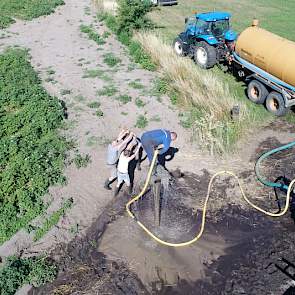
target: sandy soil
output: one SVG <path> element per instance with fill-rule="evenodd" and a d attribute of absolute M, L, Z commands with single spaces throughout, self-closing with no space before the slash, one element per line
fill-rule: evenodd
<path fill-rule="evenodd" d="M 285 124 L 271 126 L 249 135 L 247 139 L 241 140 L 237 152 L 223 159 L 215 159 L 198 150 L 195 144 L 190 144 L 190 133 L 179 125 L 178 111 L 171 106 L 167 97 L 163 97 L 161 102 L 151 95 L 152 81 L 156 78 L 156 74 L 140 69 L 130 61 L 120 43 L 111 35 L 104 46 L 99 46 L 80 32 L 79 25 L 84 24 L 92 24 L 101 35 L 107 29 L 95 20 L 95 12 L 90 0 L 82 1 L 65 0 L 66 5 L 58 8 L 54 14 L 28 22 L 18 21 L 3 32 L 6 37 L 0 39 L 0 52 L 8 46 L 18 45 L 29 49 L 34 67 L 40 74 L 45 87 L 49 93 L 65 101 L 68 113 L 68 121 L 69 129 L 65 132 L 68 137 L 75 139 L 80 153 L 91 155 L 91 163 L 85 168 L 77 169 L 74 165 L 67 167 L 65 174 L 69 182 L 65 187 L 50 187 L 50 195 L 53 201 L 48 213 L 58 208 L 64 198 L 73 197 L 74 206 L 62 221 L 37 243 L 33 243 L 31 235 L 21 230 L 9 241 L 0 246 L 0 256 L 4 257 L 18 252 L 24 249 L 27 254 L 36 254 L 54 249 L 61 243 L 66 244 L 74 239 L 73 245 L 80 249 L 93 238 L 86 235 L 87 242 L 81 240 L 92 224 L 90 232 L 98 234 L 94 241 L 100 242 L 95 251 L 99 258 L 95 263 L 85 267 L 85 272 L 90 274 L 81 281 L 85 283 L 84 293 L 79 293 L 79 287 L 71 294 L 99 294 L 94 292 L 85 292 L 92 288 L 91 283 L 98 271 L 105 280 L 104 284 L 115 294 L 145 294 L 160 288 L 151 283 L 161 282 L 160 289 L 177 285 L 182 280 L 195 282 L 206 277 L 206 267 L 226 254 L 233 243 L 217 233 L 213 226 L 201 242 L 185 251 L 165 248 L 158 246 L 142 233 L 137 226 L 123 215 L 126 198 L 119 201 L 113 199 L 112 194 L 102 188 L 103 182 L 107 175 L 105 164 L 105 155 L 106 143 L 115 137 L 122 126 L 132 127 L 139 135 L 143 130 L 134 128 L 138 114 L 145 114 L 150 121 L 146 129 L 165 128 L 176 130 L 180 136 L 175 146 L 180 149 L 171 162 L 167 162 L 167 169 L 172 170 L 178 168 L 185 172 L 190 185 L 184 195 L 182 205 L 196 212 L 201 207 L 210 177 L 214 172 L 226 169 L 236 172 L 247 182 L 247 192 L 261 202 L 265 201 L 265 195 L 257 195 L 263 188 L 254 181 L 253 164 L 261 150 L 259 143 L 274 137 L 277 141 L 268 140 L 265 145 L 267 149 L 294 139 L 293 127 Z M 245 207 L 232 180 L 226 179 L 218 183 L 211 210 L 220 210 L 225 203 L 240 204 Z M 111 97 L 97 95 L 97 91 L 108 85 L 115 85 L 121 94 L 129 94 L 133 101 L 123 105 Z M 113 70 L 103 63 L 103 55 L 111 51 L 123 61 Z M 109 82 L 104 78 L 83 78 L 87 69 L 99 69 L 112 78 Z M 102 118 L 95 116 L 95 111 L 87 106 L 92 101 L 99 101 L 104 114 Z M 120 202 L 120 214 L 113 215 L 106 210 L 114 202 Z M 124 275 L 112 277 L 113 266 L 107 265 L 115 260 Z M 126 279 L 131 282 L 129 291 L 118 291 L 119 281 Z M 144 89 L 133 89 L 128 83 L 138 78 Z M 134 102 L 138 96 L 147 104 L 142 108 L 138 108 Z M 141 183 L 147 170 L 136 174 L 136 182 Z M 107 277 L 101 267 L 106 264 L 105 269 L 110 270 Z M 78 233 L 72 233 L 71 229 L 78 224 Z M 211 220 L 213 224 L 222 219 L 215 216 Z M 103 224 L 103 229 L 97 230 L 92 226 Z M 101 222 L 106 213 L 111 220 Z M 70 94 L 62 95 L 62 90 L 70 90 Z M 48 69 L 54 70 L 54 74 L 48 75 Z M 39 294 L 49 294 L 46 288 Z M 74 275 L 68 271 L 69 280 Z M 72 264 L 68 263 L 70 269 L 75 270 Z M 161 121 L 153 120 L 157 116 Z M 55 256 L 58 260 L 58 250 Z M 97 283 L 96 290 L 100 288 Z"/>

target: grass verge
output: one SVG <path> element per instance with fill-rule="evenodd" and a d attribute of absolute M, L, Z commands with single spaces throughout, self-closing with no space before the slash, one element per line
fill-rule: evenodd
<path fill-rule="evenodd" d="M 58 134 L 58 130 L 62 125 L 64 114 L 63 103 L 56 98 L 49 96 L 43 88 L 37 75 L 31 66 L 27 52 L 19 49 L 10 49 L 0 55 L 0 185 L 0 245 L 27 224 L 44 210 L 42 196 L 47 192 L 50 185 L 65 182 L 65 178 L 62 174 L 67 150 L 70 144 Z"/>

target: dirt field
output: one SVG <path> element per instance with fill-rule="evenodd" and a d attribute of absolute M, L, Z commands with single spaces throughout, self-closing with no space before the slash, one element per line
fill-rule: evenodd
<path fill-rule="evenodd" d="M 29 49 L 34 67 L 38 72 L 48 92 L 64 100 L 67 108 L 69 127 L 65 135 L 76 140 L 79 152 L 91 155 L 91 163 L 85 168 L 77 169 L 73 164 L 64 171 L 69 182 L 63 187 L 52 187 L 49 192 L 53 200 L 49 213 L 58 208 L 63 197 L 72 197 L 75 204 L 62 221 L 37 243 L 32 242 L 32 236 L 24 231 L 20 231 L 9 241 L 0 246 L 0 256 L 5 257 L 23 250 L 29 255 L 47 252 L 59 263 L 60 271 L 58 278 L 51 284 L 39 289 L 23 288 L 18 294 L 120 294 L 265 294 L 282 295 L 294 282 L 274 266 L 283 257 L 294 263 L 294 223 L 289 214 L 280 219 L 268 219 L 251 209 L 242 201 L 234 181 L 228 178 L 219 179 L 213 189 L 205 233 L 199 242 L 190 247 L 177 249 L 162 247 L 145 235 L 141 230 L 125 213 L 125 207 L 128 197 L 123 193 L 116 199 L 102 187 L 108 171 L 105 166 L 105 154 L 106 144 L 115 137 L 122 126 L 132 127 L 139 135 L 143 130 L 134 127 L 139 114 L 145 115 L 149 122 L 145 129 L 166 128 L 176 130 L 180 136 L 175 146 L 179 149 L 174 158 L 166 163 L 168 170 L 173 171 L 177 168 L 183 172 L 183 177 L 172 179 L 163 212 L 161 229 L 153 226 L 153 204 L 149 192 L 134 211 L 142 221 L 164 238 L 176 242 L 191 239 L 195 234 L 200 223 L 200 212 L 211 176 L 217 171 L 227 169 L 236 173 L 245 181 L 246 191 L 256 203 L 269 209 L 277 207 L 273 192 L 256 183 L 253 168 L 254 162 L 262 151 L 270 149 L 294 139 L 293 126 L 280 121 L 259 131 L 255 130 L 248 138 L 240 142 L 237 152 L 222 159 L 214 159 L 197 149 L 195 144 L 190 142 L 190 133 L 179 125 L 178 111 L 170 105 L 167 96 L 158 101 L 152 94 L 153 81 L 157 74 L 140 69 L 130 61 L 119 42 L 111 34 L 105 45 L 99 46 L 80 32 L 80 24 L 92 25 L 101 35 L 106 31 L 106 27 L 96 21 L 94 9 L 90 1 L 76 1 L 66 0 L 66 5 L 58 8 L 54 14 L 28 22 L 19 21 L 4 31 L 5 36 L 0 41 L 0 52 L 8 46 L 21 46 Z M 275 157 L 262 168 L 265 174 L 275 179 L 280 176 L 294 177 L 294 150 Z M 103 63 L 104 55 L 111 52 L 121 59 L 121 63 L 113 69 Z M 139 191 L 147 172 L 147 163 L 143 163 L 143 170 L 136 174 L 136 191 Z M 119 92 L 112 97 L 105 95 L 97 95 L 97 91 L 114 85 Z M 88 104 L 99 100 L 104 116 L 99 118 Z M 120 94 L 127 94 L 133 99 L 125 105 L 114 98 Z M 135 100 L 138 96 L 146 103 L 143 108 L 136 107 Z M 97 76 L 86 78 L 87 70 L 99 70 Z M 141 89 L 136 89 L 129 84 L 135 81 L 143 85 Z M 48 69 L 55 71 L 49 80 Z M 71 229 L 77 226 L 75 234 Z"/>

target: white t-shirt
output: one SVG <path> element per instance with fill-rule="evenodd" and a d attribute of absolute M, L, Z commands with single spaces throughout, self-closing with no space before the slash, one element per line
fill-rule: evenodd
<path fill-rule="evenodd" d="M 125 156 L 124 155 L 122 152 L 119 158 L 118 166 L 117 168 L 120 173 L 128 173 L 129 158 Z"/>

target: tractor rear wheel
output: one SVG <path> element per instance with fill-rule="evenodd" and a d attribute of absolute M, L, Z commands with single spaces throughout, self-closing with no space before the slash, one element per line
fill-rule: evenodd
<path fill-rule="evenodd" d="M 257 104 L 262 104 L 266 101 L 265 100 L 269 93 L 265 86 L 260 82 L 256 80 L 252 80 L 248 85 L 247 90 L 247 94 L 249 99 L 253 102 Z"/>
<path fill-rule="evenodd" d="M 267 96 L 266 101 L 266 107 L 268 111 L 277 116 L 282 116 L 286 115 L 289 110 L 289 108 L 286 108 L 283 96 L 280 93 L 273 91 Z"/>
<path fill-rule="evenodd" d="M 207 69 L 213 67 L 217 62 L 217 54 L 216 49 L 214 46 L 210 46 L 210 45 L 203 41 L 198 43 L 197 42 L 194 53 L 194 61 L 202 68 Z"/>
<path fill-rule="evenodd" d="M 174 40 L 173 45 L 173 46 L 175 53 L 179 56 L 185 56 L 186 54 L 184 49 L 184 45 L 182 39 L 179 37 L 178 37 Z"/>

